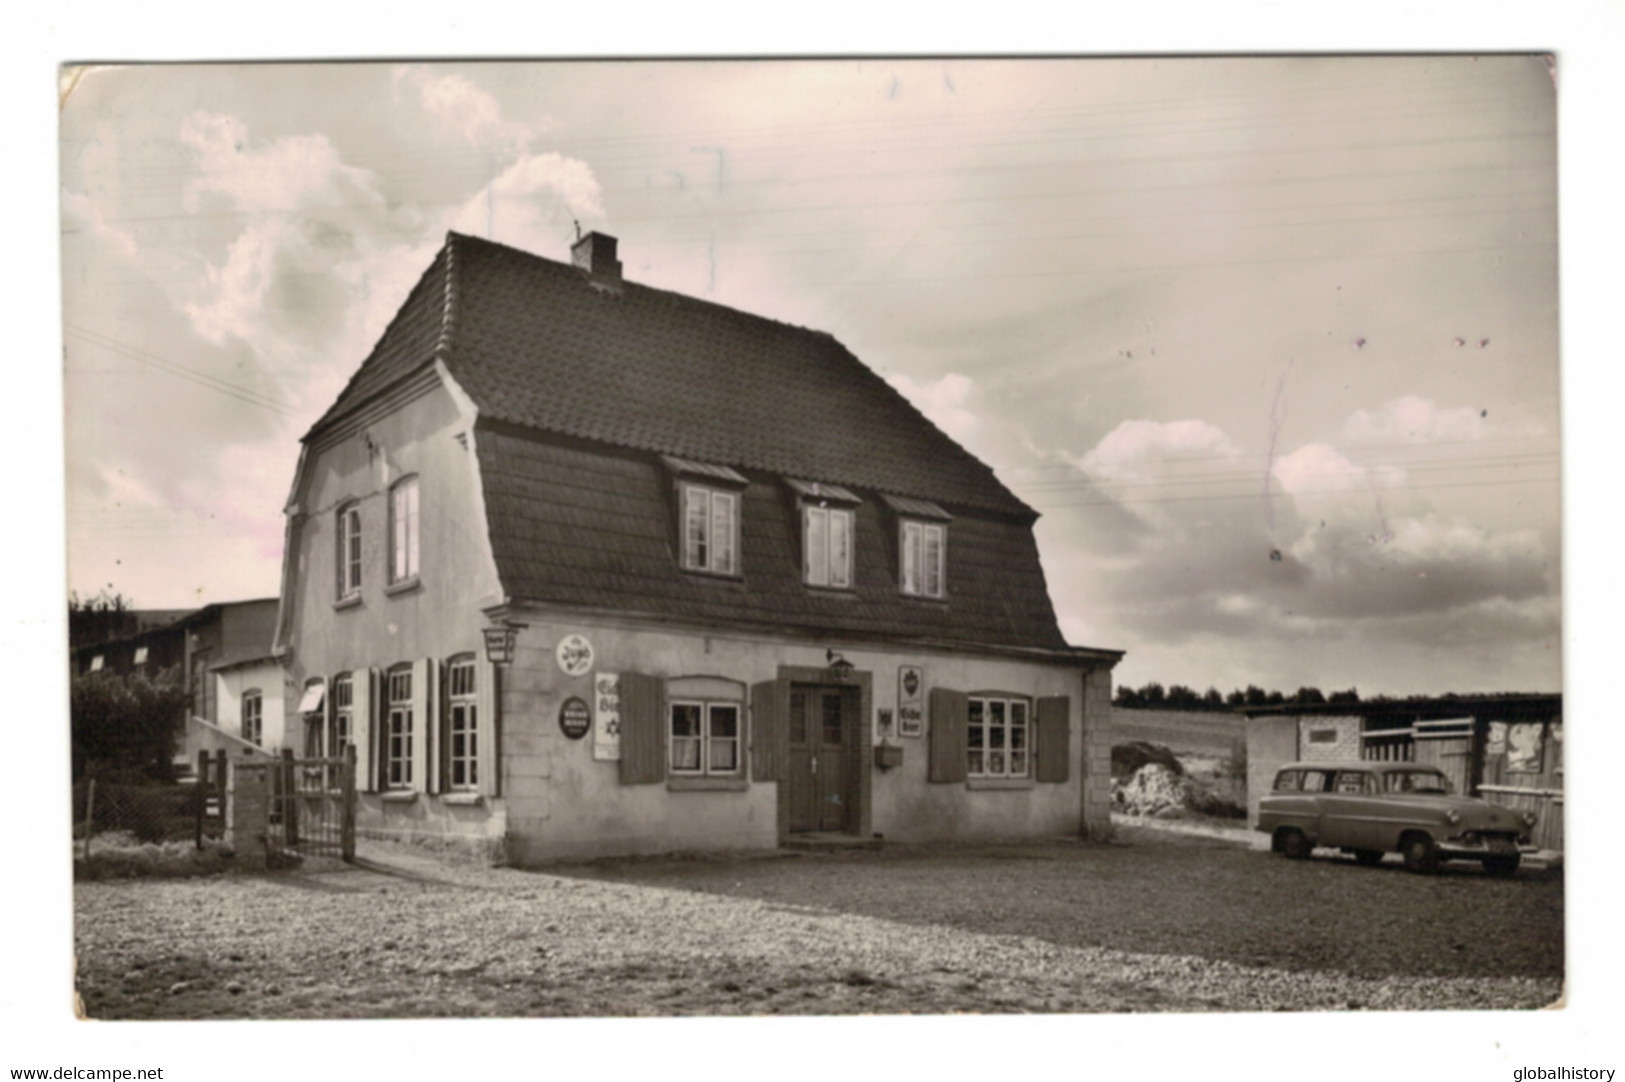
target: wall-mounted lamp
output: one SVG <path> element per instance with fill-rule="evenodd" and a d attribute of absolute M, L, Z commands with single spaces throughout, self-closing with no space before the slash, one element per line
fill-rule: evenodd
<path fill-rule="evenodd" d="M 497 665 L 504 665 L 512 662 L 514 655 L 518 631 L 529 625 L 505 622 L 482 629 L 486 654 L 489 661 Z"/>
<path fill-rule="evenodd" d="M 826 652 L 826 670 L 835 681 L 844 681 L 851 675 L 856 667 L 831 647 Z"/>

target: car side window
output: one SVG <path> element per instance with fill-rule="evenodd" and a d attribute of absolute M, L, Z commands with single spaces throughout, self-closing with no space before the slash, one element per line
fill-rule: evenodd
<path fill-rule="evenodd" d="M 1300 772 L 1293 770 L 1284 770 L 1278 773 L 1274 787 L 1275 791 L 1297 791 L 1300 787 Z"/>
<path fill-rule="evenodd" d="M 1337 774 L 1336 791 L 1341 794 L 1357 794 L 1363 792 L 1365 788 L 1365 774 L 1360 771 L 1342 771 Z"/>
<path fill-rule="evenodd" d="M 1303 772 L 1302 790 L 1306 792 L 1323 792 L 1327 790 L 1328 775 L 1326 771 L 1316 770 L 1308 770 Z"/>

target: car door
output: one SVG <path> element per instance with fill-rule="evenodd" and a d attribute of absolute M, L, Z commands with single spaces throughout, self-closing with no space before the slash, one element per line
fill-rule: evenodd
<path fill-rule="evenodd" d="M 1370 770 L 1357 768 L 1338 769 L 1331 783 L 1331 791 L 1324 799 L 1326 809 L 1323 824 L 1322 843 L 1352 849 L 1384 849 L 1376 840 L 1378 829 L 1374 820 L 1373 780 Z"/>

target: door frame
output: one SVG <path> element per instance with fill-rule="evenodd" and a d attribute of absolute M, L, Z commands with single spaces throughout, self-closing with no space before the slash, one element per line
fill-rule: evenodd
<path fill-rule="evenodd" d="M 812 686 L 822 690 L 856 691 L 857 710 L 844 767 L 849 778 L 846 787 L 853 801 L 848 820 L 850 835 L 866 838 L 872 835 L 873 725 L 873 678 L 871 672 L 854 670 L 837 680 L 828 669 L 820 667 L 780 665 L 777 678 L 785 691 L 781 701 L 788 703 L 790 686 L 795 684 Z M 777 806 L 778 834 L 781 842 L 790 837 L 790 781 L 786 762 L 786 773 L 778 788 Z"/>

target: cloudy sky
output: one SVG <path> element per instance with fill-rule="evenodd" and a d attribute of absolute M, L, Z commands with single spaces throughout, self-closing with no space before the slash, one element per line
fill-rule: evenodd
<path fill-rule="evenodd" d="M 110 584 L 145 607 L 178 607 L 277 592 L 285 501 L 302 433 L 334 398 L 451 228 L 564 260 L 576 224 L 617 235 L 628 278 L 833 333 L 1042 512 L 1037 533 L 1061 626 L 1074 643 L 1128 650 L 1118 681 L 1399 693 L 1559 689 L 1562 680 L 1556 105 L 1552 71 L 1543 57 L 1456 55 L 1365 58 L 283 65 L 108 68 L 83 71 L 61 107 L 61 160 L 69 586 L 86 595 Z"/>

